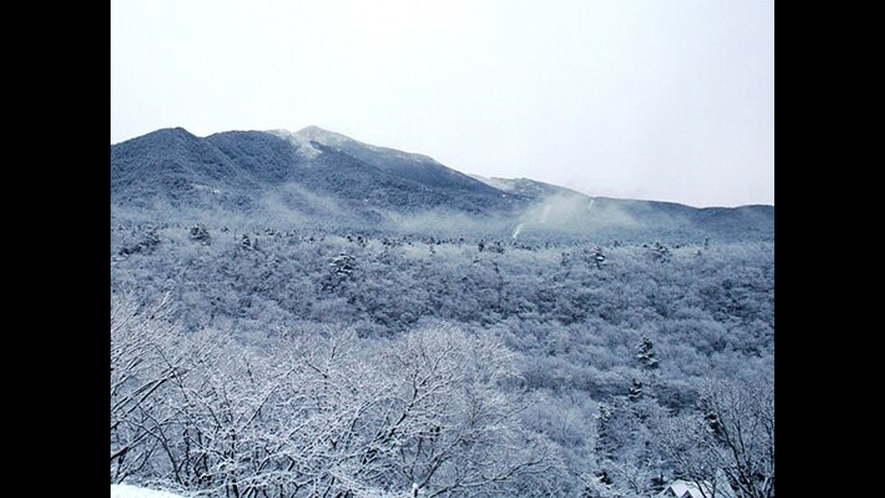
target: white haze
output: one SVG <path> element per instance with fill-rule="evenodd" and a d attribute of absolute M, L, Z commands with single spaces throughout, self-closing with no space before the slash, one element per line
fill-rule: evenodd
<path fill-rule="evenodd" d="M 769 0 L 680 1 L 669 2 L 470 0 L 424 1 L 397 0 L 257 1 L 210 0 L 138 2 L 111 0 L 111 144 L 166 127 L 180 126 L 199 136 L 236 129 L 292 130 L 314 124 L 372 144 L 425 154 L 459 171 L 491 177 L 526 177 L 568 187 L 592 195 L 674 201 L 696 206 L 774 203 L 774 2 Z"/>

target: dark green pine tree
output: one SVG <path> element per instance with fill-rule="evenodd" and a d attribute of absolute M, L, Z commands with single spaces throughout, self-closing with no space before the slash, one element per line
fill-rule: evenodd
<path fill-rule="evenodd" d="M 656 353 L 654 345 L 648 336 L 643 336 L 639 345 L 638 352 L 636 356 L 642 368 L 650 370 L 657 369 L 659 365 L 658 359 L 656 357 Z"/>
<path fill-rule="evenodd" d="M 344 281 L 350 278 L 356 267 L 356 259 L 352 256 L 343 252 L 331 259 L 329 266 L 330 271 L 323 280 L 323 285 L 322 287 L 324 291 L 334 290 Z"/>
<path fill-rule="evenodd" d="M 642 396 L 642 390 L 643 386 L 642 382 L 638 379 L 633 379 L 631 387 L 628 394 L 628 398 L 631 402 L 635 402 L 639 400 Z"/>

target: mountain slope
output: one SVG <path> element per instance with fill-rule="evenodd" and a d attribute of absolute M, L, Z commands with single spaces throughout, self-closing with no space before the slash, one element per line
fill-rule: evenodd
<path fill-rule="evenodd" d="M 572 233 L 589 232 L 615 239 L 620 238 L 630 239 L 635 237 L 702 240 L 708 238 L 723 240 L 761 239 L 772 240 L 774 229 L 774 207 L 758 205 L 729 208 L 716 207 L 706 208 L 696 208 L 672 202 L 634 200 L 590 196 L 570 189 L 525 178 L 515 179 L 474 177 L 507 193 L 530 199 L 534 202 L 533 207 L 523 212 L 524 229 L 533 225 Z"/>
<path fill-rule="evenodd" d="M 135 139 L 111 146 L 111 203 L 145 205 L 152 199 L 162 198 L 174 206 L 189 205 L 203 208 L 212 204 L 212 196 L 205 193 L 227 194 L 240 200 L 232 205 L 217 198 L 216 207 L 236 208 L 245 204 L 255 204 L 265 192 L 282 187 L 292 191 L 301 188 L 358 209 L 370 206 L 375 209 L 407 212 L 434 209 L 481 214 L 512 208 L 514 203 L 511 196 L 440 164 L 427 157 L 368 145 L 316 128 L 309 128 L 294 134 L 285 132 L 232 131 L 199 138 L 180 128 L 160 130 Z"/>
<path fill-rule="evenodd" d="M 165 200 L 173 206 L 188 205 L 206 207 L 219 203 L 231 202 L 242 207 L 251 198 L 249 194 L 257 189 L 259 184 L 226 155 L 204 139 L 194 136 L 182 128 L 162 129 L 111 147 L 110 183 L 112 204 L 129 204 L 139 206 L 149 206 L 154 200 Z"/>
<path fill-rule="evenodd" d="M 475 193 L 495 196 L 501 194 L 498 190 L 456 170 L 447 167 L 424 155 L 409 153 L 387 148 L 374 146 L 357 141 L 343 135 L 312 126 L 299 131 L 295 134 L 301 141 L 316 142 L 349 155 L 390 174 L 428 186 L 448 189 L 462 193 Z"/>
<path fill-rule="evenodd" d="M 293 148 L 291 143 L 286 140 L 269 133 L 257 131 L 231 131 L 214 134 L 206 137 L 205 141 L 216 148 L 246 173 L 258 184 L 269 186 L 300 179 L 299 172 L 305 168 L 305 161 L 298 153 L 297 148 Z"/>

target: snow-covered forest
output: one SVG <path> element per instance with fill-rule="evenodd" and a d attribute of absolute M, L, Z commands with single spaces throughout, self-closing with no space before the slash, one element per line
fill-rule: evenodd
<path fill-rule="evenodd" d="M 452 237 L 414 233 L 237 227 L 197 222 L 142 223 L 118 218 L 111 225 L 111 481 L 176 491 L 183 496 L 275 497 L 515 496 L 644 497 L 656 495 L 675 478 L 701 483 L 725 479 L 739 497 L 774 497 L 774 243 L 770 241 L 665 240 L 623 241 L 574 236 Z"/>

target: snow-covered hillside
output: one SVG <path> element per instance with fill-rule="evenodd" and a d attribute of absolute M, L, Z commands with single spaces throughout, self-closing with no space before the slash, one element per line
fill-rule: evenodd
<path fill-rule="evenodd" d="M 122 484 L 112 485 L 110 487 L 111 494 L 110 495 L 111 498 L 183 498 L 182 496 L 166 492 L 148 489 L 130 485 Z"/>

